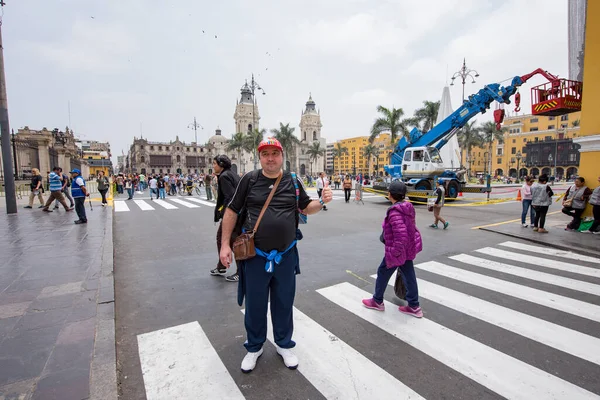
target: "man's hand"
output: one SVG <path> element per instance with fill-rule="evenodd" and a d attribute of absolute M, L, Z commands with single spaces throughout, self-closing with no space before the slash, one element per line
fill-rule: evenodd
<path fill-rule="evenodd" d="M 227 268 L 229 268 L 231 264 L 232 256 L 232 251 L 229 245 L 223 243 L 221 247 L 220 256 L 220 260 L 223 265 Z"/>
<path fill-rule="evenodd" d="M 323 202 L 327 204 L 328 203 L 331 201 L 332 201 L 333 196 L 331 188 L 329 187 L 329 183 L 327 182 L 324 187 L 321 198 L 322 198 Z"/>

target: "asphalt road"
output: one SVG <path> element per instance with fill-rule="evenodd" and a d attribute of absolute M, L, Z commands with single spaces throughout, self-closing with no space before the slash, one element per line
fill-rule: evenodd
<path fill-rule="evenodd" d="M 388 202 L 381 197 L 366 195 L 364 205 L 335 199 L 327 211 L 311 217 L 302 228 L 305 237 L 299 244 L 302 274 L 298 276 L 295 307 L 308 319 L 306 327 L 297 313 L 297 338 L 307 332 L 306 345 L 297 339 L 300 368 L 296 371 L 286 370 L 270 342 L 252 374 L 241 374 L 240 363 L 245 354 L 243 316 L 236 302 L 237 284 L 209 275 L 217 260 L 212 207 L 196 201 L 194 209 L 167 198 L 166 202 L 178 208 L 167 209 L 138 196 L 153 209 L 144 211 L 135 203 L 127 202 L 129 211 L 114 212 L 116 328 L 120 399 L 217 398 L 215 388 L 230 387 L 236 394 L 225 398 L 280 399 L 366 398 L 378 390 L 398 390 L 399 385 L 415 398 L 446 399 L 544 398 L 558 391 L 586 398 L 600 395 L 600 361 L 561 345 L 545 342 L 544 329 L 564 329 L 556 335 L 574 340 L 569 346 L 590 345 L 590 351 L 600 355 L 600 288 L 600 274 L 581 275 L 580 266 L 600 267 L 592 261 L 571 260 L 544 249 L 542 254 L 499 246 L 509 238 L 471 228 L 518 218 L 521 205 L 511 202 L 478 207 L 444 207 L 442 214 L 451 223 L 448 231 L 428 228 L 433 215 L 423 206 L 417 206 L 417 222 L 424 240 L 424 251 L 417 256 L 418 274 L 425 318 L 419 321 L 399 314 L 389 303 L 386 312 L 373 317 L 374 311 L 351 307 L 335 299 L 335 293 L 373 292 L 375 271 L 384 253 L 378 238 Z M 448 257 L 463 253 L 510 265 L 511 261 L 475 250 L 491 248 L 544 258 L 553 268 L 525 261 L 518 273 L 474 266 Z M 165 362 L 191 343 L 188 333 L 199 329 L 206 335 L 207 353 L 216 352 L 208 370 L 182 370 L 181 363 L 189 365 L 205 362 L 203 354 L 184 354 L 182 360 Z M 336 352 L 317 340 L 323 332 L 342 347 L 344 366 L 337 365 Z M 552 301 L 566 297 L 590 314 L 552 308 Z M 437 261 L 460 275 L 451 277 L 439 273 L 428 261 Z M 571 289 L 553 283 L 551 276 L 573 278 Z M 181 335 L 172 349 L 167 339 L 157 340 L 153 347 L 146 344 L 156 337 L 168 338 L 170 334 Z M 468 281 L 462 271 L 476 272 L 487 279 Z M 349 379 L 353 388 L 336 381 L 335 372 L 347 369 L 338 379 Z M 498 305 L 509 317 L 506 326 L 498 319 Z M 501 279 L 500 293 L 488 287 L 495 278 Z M 461 304 L 483 301 L 471 311 L 463 310 Z M 388 289 L 385 300 L 401 305 Z M 138 335 L 150 334 L 141 347 Z M 570 272 L 556 269 L 562 265 L 572 265 Z M 357 293 L 352 303 L 360 304 L 362 293 Z M 533 327 L 530 335 L 519 330 L 526 326 Z M 565 297 L 545 299 L 548 294 Z M 510 324 L 524 317 L 526 322 Z"/>

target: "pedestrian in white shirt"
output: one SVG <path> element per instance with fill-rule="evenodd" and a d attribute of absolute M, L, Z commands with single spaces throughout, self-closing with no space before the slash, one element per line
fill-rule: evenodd
<path fill-rule="evenodd" d="M 158 192 L 157 180 L 155 176 L 152 176 L 152 178 L 149 182 L 150 190 L 150 198 L 151 202 L 153 200 L 152 195 L 154 192 L 156 195 L 156 200 L 159 197 Z"/>
<path fill-rule="evenodd" d="M 317 180 L 317 190 L 318 196 L 321 200 L 323 189 L 329 185 L 329 181 L 325 175 L 325 173 L 321 172 L 318 179 Z M 327 207 L 323 204 L 323 210 L 327 212 Z"/>

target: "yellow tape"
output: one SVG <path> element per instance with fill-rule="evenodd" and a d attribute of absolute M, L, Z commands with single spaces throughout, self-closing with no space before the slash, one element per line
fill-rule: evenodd
<path fill-rule="evenodd" d="M 349 270 L 345 270 L 347 271 L 345 272 L 356 278 L 367 283 L 371 284 L 373 283 L 369 281 L 356 274 Z"/>

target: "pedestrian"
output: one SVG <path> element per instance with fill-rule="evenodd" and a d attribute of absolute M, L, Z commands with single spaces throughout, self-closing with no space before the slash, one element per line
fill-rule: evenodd
<path fill-rule="evenodd" d="M 157 199 L 159 198 L 158 191 L 158 181 L 155 176 L 152 176 L 149 182 L 150 192 L 150 200 L 153 201 L 153 199 L 152 195 L 155 194 Z"/>
<path fill-rule="evenodd" d="M 521 222 L 523 227 L 527 228 L 526 220 L 527 212 L 530 211 L 530 223 L 532 226 L 534 225 L 535 213 L 534 209 L 531 204 L 532 204 L 532 200 L 531 187 L 534 182 L 533 178 L 529 177 L 525 177 L 525 182 L 521 189 L 522 199 L 522 207 Z"/>
<path fill-rule="evenodd" d="M 81 175 L 81 171 L 78 169 L 73 169 L 70 173 L 72 177 L 72 195 L 75 201 L 75 209 L 79 219 L 74 221 L 75 224 L 87 224 L 87 218 L 85 210 L 85 200 L 89 195 L 84 178 Z"/>
<path fill-rule="evenodd" d="M 419 318 L 424 316 L 419 302 L 417 281 L 413 262 L 417 254 L 422 251 L 422 239 L 416 224 L 416 214 L 413 205 L 405 199 L 407 189 L 403 181 L 393 181 L 388 189 L 389 198 L 393 205 L 388 208 L 382 227 L 383 231 L 381 239 L 385 246 L 385 255 L 378 268 L 374 294 L 371 298 L 362 300 L 363 305 L 368 308 L 384 312 L 385 308 L 383 297 L 389 281 L 396 270 L 400 273 L 405 284 L 407 305 L 398 307 L 400 312 Z"/>
<path fill-rule="evenodd" d="M 441 217 L 441 210 L 445 203 L 445 192 L 444 181 L 440 178 L 436 183 L 436 189 L 434 192 L 434 196 L 436 196 L 436 200 L 433 206 L 434 222 L 430 227 L 438 230 L 438 222 L 442 222 L 444 230 L 448 228 L 449 224 L 445 219 Z"/>
<path fill-rule="evenodd" d="M 598 177 L 599 184 L 594 190 L 590 198 L 589 202 L 592 207 L 594 221 L 589 230 L 581 232 L 584 233 L 589 233 L 600 234 L 600 230 L 598 229 L 600 226 L 600 177 Z"/>
<path fill-rule="evenodd" d="M 29 204 L 23 208 L 31 209 L 35 198 L 37 196 L 40 203 L 39 209 L 44 207 L 44 201 L 42 193 L 44 189 L 43 188 L 43 181 L 42 177 L 38 168 L 32 168 L 32 176 L 31 180 L 30 187 L 31 192 L 29 196 Z"/>
<path fill-rule="evenodd" d="M 345 197 L 345 202 L 348 203 L 350 202 L 352 187 L 352 181 L 349 175 L 346 175 L 345 179 L 343 181 L 343 186 Z"/>
<path fill-rule="evenodd" d="M 103 207 L 107 205 L 106 195 L 108 191 L 110 183 L 109 182 L 108 178 L 105 176 L 103 171 L 99 171 L 97 179 L 96 179 L 98 191 L 100 192 L 102 199 L 102 203 L 101 203 Z"/>
<path fill-rule="evenodd" d="M 69 208 L 66 202 L 62 192 L 63 188 L 63 178 L 60 172 L 60 167 L 54 167 L 48 178 L 49 180 L 49 185 L 50 195 L 41 211 L 48 212 L 52 212 L 49 208 L 54 200 L 58 200 L 63 206 L 66 211 L 72 211 L 73 207 Z"/>
<path fill-rule="evenodd" d="M 533 185 L 531 189 L 532 197 L 532 206 L 534 207 L 535 213 L 534 226 L 533 231 L 540 233 L 549 233 L 545 228 L 545 221 L 548 210 L 552 202 L 552 197 L 554 194 L 548 183 L 548 177 L 546 173 L 539 176 L 538 182 Z"/>
<path fill-rule="evenodd" d="M 125 187 L 127 191 L 128 195 L 127 201 L 128 200 L 132 200 L 135 192 L 135 182 L 131 174 L 126 178 L 125 183 Z"/>
<path fill-rule="evenodd" d="M 585 184 L 585 179 L 582 177 L 577 177 L 574 182 L 574 185 L 568 188 L 565 194 L 562 205 L 563 205 L 562 213 L 571 216 L 572 220 L 565 229 L 567 231 L 577 231 L 581 223 L 581 216 L 585 210 L 586 204 L 592 192 Z"/>
<path fill-rule="evenodd" d="M 241 178 L 234 172 L 231 169 L 232 164 L 230 159 L 225 155 L 217 155 L 213 160 L 213 170 L 219 180 L 218 187 L 216 204 L 214 212 L 214 222 L 219 223 L 216 239 L 219 260 L 215 269 L 210 270 L 210 274 L 214 276 L 221 276 L 226 274 L 227 268 L 221 261 L 219 255 L 222 247 L 221 243 L 222 233 L 222 221 L 226 207 L 231 201 Z M 239 281 L 239 265 L 236 261 L 236 272 L 224 279 L 229 282 L 235 282 Z M 230 247 L 236 237 L 235 232 L 231 234 Z M 210 186 L 207 182 L 206 187 L 207 191 L 210 190 Z"/>
<path fill-rule="evenodd" d="M 283 149 L 279 141 L 273 138 L 267 138 L 258 145 L 258 153 L 262 169 L 249 172 L 242 177 L 232 200 L 226 209 L 222 225 L 222 245 L 220 255 L 221 262 L 229 269 L 232 261 L 232 253 L 230 239 L 239 214 L 244 211 L 241 220 L 244 232 L 253 231 L 256 221 L 261 213 L 268 197 L 273 191 L 273 200 L 264 211 L 259 228 L 254 234 L 254 241 L 256 256 L 241 261 L 239 266 L 240 280 L 238 286 L 238 303 L 240 307 L 245 297 L 245 324 L 247 339 L 244 345 L 248 352 L 241 363 L 242 372 L 248 373 L 253 370 L 258 358 L 263 354 L 263 346 L 267 336 L 267 311 L 270 295 L 271 315 L 276 352 L 281 356 L 286 367 L 294 370 L 298 365 L 298 359 L 291 349 L 296 345 L 292 338 L 293 330 L 293 307 L 296 283 L 296 274 L 300 272 L 298 251 L 296 247 L 296 241 L 302 238 L 298 229 L 299 209 L 305 214 L 314 214 L 321 210 L 332 198 L 331 188 L 325 185 L 320 200 L 311 200 L 298 178 L 294 181 L 290 172 L 282 172 L 283 160 Z"/>
<path fill-rule="evenodd" d="M 319 198 L 321 198 L 324 188 L 328 186 L 329 181 L 326 177 L 324 172 L 321 172 L 317 181 L 317 193 Z M 327 211 L 327 207 L 323 205 L 323 211 Z"/>
<path fill-rule="evenodd" d="M 205 178 L 204 176 L 204 181 L 207 199 L 208 201 L 212 201 L 212 193 L 211 186 L 212 178 L 211 174 L 206 174 Z"/>
<path fill-rule="evenodd" d="M 167 184 L 162 176 L 157 180 L 158 194 L 160 199 L 165 199 L 165 188 Z"/>
<path fill-rule="evenodd" d="M 66 199 L 69 199 L 70 203 L 70 208 L 74 208 L 74 201 L 71 195 L 70 190 L 71 184 L 70 179 L 68 175 L 64 174 L 62 168 L 59 167 L 59 172 L 61 175 L 63 179 L 62 189 L 61 190 Z M 54 209 L 58 209 L 59 208 L 59 204 L 58 200 L 56 200 Z"/>
<path fill-rule="evenodd" d="M 122 194 L 124 193 L 123 188 L 124 182 L 124 178 L 123 174 L 119 174 L 116 179 L 117 188 L 117 192 L 118 194 Z"/>

